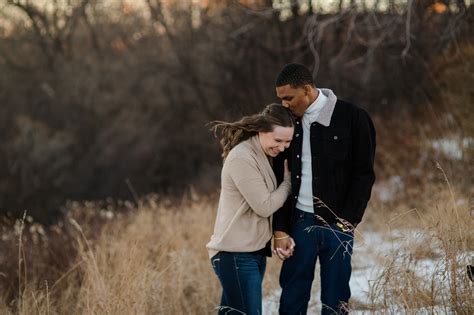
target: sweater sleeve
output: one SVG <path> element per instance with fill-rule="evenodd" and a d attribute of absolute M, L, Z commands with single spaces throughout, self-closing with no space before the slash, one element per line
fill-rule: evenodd
<path fill-rule="evenodd" d="M 268 189 L 263 177 L 255 162 L 250 159 L 244 158 L 234 158 L 229 165 L 229 174 L 238 190 L 250 206 L 252 210 L 262 217 L 269 217 L 284 204 L 285 201 L 290 192 L 291 186 L 290 180 L 289 178 L 283 181 L 276 190 L 272 191 Z"/>

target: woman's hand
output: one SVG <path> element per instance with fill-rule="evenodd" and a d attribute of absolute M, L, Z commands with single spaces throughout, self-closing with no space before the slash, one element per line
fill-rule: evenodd
<path fill-rule="evenodd" d="M 284 161 L 284 181 L 291 182 L 291 173 L 288 166 L 288 161 L 286 158 Z"/>
<path fill-rule="evenodd" d="M 289 235 L 284 232 L 279 231 L 275 231 L 274 236 L 274 246 L 273 253 L 278 256 L 281 260 L 284 260 L 292 256 L 294 251 L 295 246 L 295 242 L 294 241 Z"/>

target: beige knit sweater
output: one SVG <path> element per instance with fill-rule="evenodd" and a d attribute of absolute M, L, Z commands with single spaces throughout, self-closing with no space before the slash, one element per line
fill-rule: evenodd
<path fill-rule="evenodd" d="M 282 206 L 290 192 L 291 188 L 290 177 L 286 177 L 278 188 L 275 176 L 269 161 L 261 146 L 257 135 L 235 146 L 229 153 L 223 165 L 221 176 L 221 190 L 213 236 L 207 246 L 210 258 L 220 251 L 237 252 L 251 252 L 262 249 L 272 237 L 272 214 Z"/>

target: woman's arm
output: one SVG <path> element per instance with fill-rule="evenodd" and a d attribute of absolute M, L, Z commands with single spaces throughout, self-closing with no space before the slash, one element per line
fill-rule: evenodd
<path fill-rule="evenodd" d="M 236 187 L 250 206 L 252 210 L 262 217 L 269 217 L 282 206 L 290 192 L 291 188 L 290 174 L 287 166 L 286 169 L 284 179 L 277 189 L 270 192 L 265 183 L 263 175 L 260 172 L 255 162 L 250 159 L 238 157 L 230 161 L 229 169 L 229 173 Z"/>

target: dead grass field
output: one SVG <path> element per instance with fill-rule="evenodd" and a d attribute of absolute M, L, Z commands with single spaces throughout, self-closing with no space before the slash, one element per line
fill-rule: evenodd
<path fill-rule="evenodd" d="M 215 198 L 183 201 L 177 206 L 151 196 L 126 213 L 117 215 L 92 204 L 75 205 L 63 225 L 44 232 L 34 224 L 17 225 L 15 235 L 8 240 L 14 244 L 9 258 L 17 263 L 10 270 L 0 269 L 3 277 L 17 281 L 15 291 L 4 295 L 0 302 L 0 314 L 212 314 L 219 301 L 220 288 L 209 263 L 205 246 L 212 231 L 216 206 Z M 396 229 L 406 231 L 415 230 L 423 235 L 423 242 L 403 243 L 396 253 L 383 262 L 383 273 L 373 282 L 370 294 L 374 302 L 362 306 L 369 312 L 396 313 L 400 310 L 408 312 L 424 309 L 437 313 L 440 309 L 461 314 L 472 314 L 474 310 L 472 286 L 465 272 L 465 267 L 474 251 L 474 222 L 467 196 L 460 195 L 447 184 L 436 188 L 417 200 L 418 208 L 408 208 L 401 203 L 391 209 L 374 201 L 368 210 L 366 219 L 358 229 L 357 242 L 363 245 L 365 231 L 374 230 L 383 234 Z M 437 258 L 442 280 L 418 278 L 414 272 L 416 262 L 426 258 Z M 69 248 L 69 257 L 41 256 L 51 249 L 52 233 L 65 233 L 74 244 Z M 278 275 L 280 263 L 275 257 L 268 260 L 264 289 L 266 295 L 278 288 Z M 70 266 L 60 274 L 49 271 L 59 264 L 54 259 L 67 259 Z M 92 227 L 86 223 L 96 217 L 100 217 L 102 224 Z M 6 277 L 7 272 L 16 273 L 17 277 Z M 91 213 L 87 219 L 83 213 Z M 35 259 L 29 259 L 27 255 L 33 255 Z"/>

